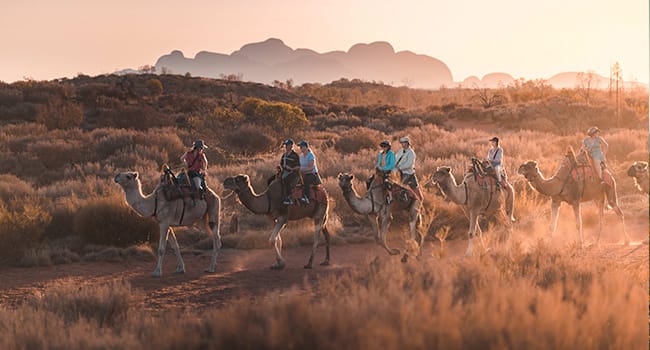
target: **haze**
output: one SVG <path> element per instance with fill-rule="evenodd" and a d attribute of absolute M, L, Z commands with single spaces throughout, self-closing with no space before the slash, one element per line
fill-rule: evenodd
<path fill-rule="evenodd" d="M 649 53 L 648 0 L 575 0 L 571 1 L 549 0 L 544 2 L 520 0 L 471 1 L 465 0 L 431 2 L 414 0 L 390 1 L 347 1 L 343 0 L 313 1 L 296 0 L 192 1 L 81 1 L 65 0 L 53 2 L 31 0 L 3 1 L 0 17 L 0 80 L 8 82 L 29 78 L 40 80 L 74 76 L 80 73 L 95 75 L 154 63 L 158 57 L 177 49 L 192 57 L 200 50 L 230 54 L 246 43 L 262 41 L 270 37 L 280 38 L 292 48 L 309 48 L 319 52 L 347 50 L 354 44 L 387 41 L 398 51 L 406 50 L 438 58 L 448 65 L 456 82 L 473 75 L 480 77 L 491 72 L 504 72 L 527 79 L 548 78 L 560 72 L 592 70 L 607 77 L 611 63 L 620 62 L 625 80 L 649 82 Z"/>

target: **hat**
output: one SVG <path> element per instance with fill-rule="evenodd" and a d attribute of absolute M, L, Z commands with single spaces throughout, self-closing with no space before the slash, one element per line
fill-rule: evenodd
<path fill-rule="evenodd" d="M 492 138 L 488 141 L 493 141 L 497 143 L 499 143 L 499 139 L 498 137 L 494 137 Z"/>
<path fill-rule="evenodd" d="M 587 132 L 587 135 L 592 135 L 596 133 L 596 132 L 600 132 L 600 129 L 598 127 L 594 126 L 592 127 L 590 127 Z"/>
<path fill-rule="evenodd" d="M 285 140 L 282 144 L 283 145 L 293 145 L 294 143 L 294 141 L 293 140 L 289 138 L 290 139 Z"/>
<path fill-rule="evenodd" d="M 391 147 L 391 144 L 389 140 L 383 140 L 379 145 L 382 147 Z"/>
<path fill-rule="evenodd" d="M 309 147 L 309 143 L 305 140 L 303 140 L 299 142 L 298 145 L 300 147 Z"/>
<path fill-rule="evenodd" d="M 401 143 L 410 143 L 410 140 L 408 136 L 406 136 L 399 139 L 400 144 Z"/>
<path fill-rule="evenodd" d="M 208 148 L 204 143 L 204 141 L 202 140 L 195 140 L 193 146 L 194 149 L 199 148 Z"/>

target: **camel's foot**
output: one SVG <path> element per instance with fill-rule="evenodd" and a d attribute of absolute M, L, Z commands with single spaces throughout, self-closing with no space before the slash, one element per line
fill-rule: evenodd
<path fill-rule="evenodd" d="M 516 220 L 514 216 L 510 216 L 510 218 L 509 218 L 511 223 L 513 224 L 517 221 Z"/>
<path fill-rule="evenodd" d="M 309 264 L 304 265 L 304 269 L 312 269 L 312 265 L 311 263 L 307 263 Z"/>
<path fill-rule="evenodd" d="M 152 272 L 151 276 L 154 277 L 161 277 L 162 275 L 161 271 L 159 269 L 155 269 L 157 270 L 154 270 L 154 272 Z"/>
<path fill-rule="evenodd" d="M 284 260 L 277 260 L 276 263 L 270 266 L 270 269 L 276 270 L 280 270 L 284 269 L 285 265 L 285 264 Z"/>
<path fill-rule="evenodd" d="M 470 248 L 468 248 L 465 253 L 465 257 L 469 257 L 472 256 L 472 249 Z"/>
<path fill-rule="evenodd" d="M 401 262 L 404 263 L 408 262 L 408 260 L 409 256 L 406 254 L 405 253 L 401 259 Z"/>
<path fill-rule="evenodd" d="M 329 266 L 330 264 L 329 260 L 326 260 L 322 262 L 319 264 L 322 266 Z"/>
<path fill-rule="evenodd" d="M 204 270 L 205 273 L 215 273 L 216 271 L 216 267 L 209 267 L 209 268 Z"/>
<path fill-rule="evenodd" d="M 184 274 L 185 272 L 185 268 L 184 266 L 181 266 L 177 267 L 177 268 L 174 273 L 177 274 Z"/>

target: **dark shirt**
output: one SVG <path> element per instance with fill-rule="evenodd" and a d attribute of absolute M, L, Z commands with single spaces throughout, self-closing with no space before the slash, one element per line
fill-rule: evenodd
<path fill-rule="evenodd" d="M 291 168 L 300 167 L 299 155 L 294 151 L 292 150 L 289 154 L 283 153 L 282 157 L 280 161 L 280 165 L 284 171 L 288 172 L 292 172 Z"/>

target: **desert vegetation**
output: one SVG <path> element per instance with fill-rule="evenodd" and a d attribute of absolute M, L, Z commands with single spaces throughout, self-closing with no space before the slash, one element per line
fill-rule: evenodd
<path fill-rule="evenodd" d="M 219 194 L 224 195 L 223 178 L 247 173 L 256 192 L 263 191 L 278 162 L 282 139 L 310 140 L 330 201 L 329 230 L 332 235 L 332 264 L 336 264 L 336 246 L 373 241 L 368 219 L 350 210 L 337 183 L 338 173 L 355 173 L 354 187 L 363 192 L 363 181 L 372 173 L 379 141 L 409 135 L 417 155 L 416 170 L 423 188 L 424 232 L 429 255 L 402 265 L 390 257 L 359 261 L 358 267 L 332 273 L 311 282 L 295 281 L 296 289 L 234 300 L 216 310 L 152 311 L 128 282 L 108 278 L 103 285 L 72 280 L 55 281 L 20 303 L 0 306 L 0 348 L 378 348 L 599 348 L 632 349 L 647 347 L 647 252 L 640 265 L 602 258 L 602 249 L 593 245 L 597 221 L 596 207 L 587 203 L 582 209 L 587 248 L 579 249 L 571 210 L 562 207 L 558 232 L 552 242 L 543 242 L 550 215 L 550 201 L 530 190 L 516 173 L 519 164 L 536 159 L 543 174 L 555 173 L 568 146 L 578 147 L 588 126 L 598 125 L 609 143 L 608 166 L 618 182 L 619 199 L 632 239 L 638 242 L 648 238 L 648 197 L 639 193 L 626 173 L 631 163 L 648 160 L 648 91 L 626 90 L 618 119 L 606 91 L 591 90 L 588 103 L 579 89 L 554 89 L 540 81 L 520 81 L 498 89 L 483 90 L 447 87 L 433 92 L 344 79 L 327 84 L 269 86 L 238 81 L 149 74 L 122 76 L 79 77 L 46 82 L 28 81 L 0 85 L 0 260 L 3 266 L 36 266 L 145 259 L 152 262 L 159 234 L 152 219 L 139 217 L 125 206 L 120 189 L 112 180 L 119 171 L 139 171 L 144 193 L 150 193 L 158 183 L 162 164 L 178 169 L 180 156 L 196 137 L 206 140 L 209 163 L 208 184 Z M 487 248 L 464 260 L 445 252 L 446 243 L 467 238 L 468 220 L 457 205 L 446 201 L 428 180 L 438 166 L 448 166 L 459 182 L 472 157 L 487 154 L 487 140 L 497 133 L 507 156 L 505 167 L 517 192 L 511 250 L 506 252 L 496 238 L 499 226 L 482 220 Z M 232 196 L 222 202 L 223 247 L 240 250 L 269 248 L 270 221 L 249 212 Z M 282 234 L 284 249 L 312 244 L 312 222 L 291 223 Z M 176 230 L 182 250 L 208 255 L 212 241 L 193 229 Z M 622 229 L 612 212 L 605 214 L 604 244 L 617 243 Z M 395 245 L 402 245 L 407 234 L 406 215 L 397 215 L 388 235 Z"/>

